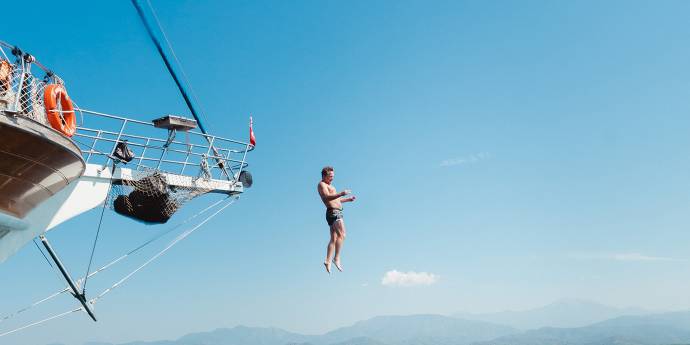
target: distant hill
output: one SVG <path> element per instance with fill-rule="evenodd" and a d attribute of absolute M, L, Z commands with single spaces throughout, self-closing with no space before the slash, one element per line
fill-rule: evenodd
<path fill-rule="evenodd" d="M 290 332 L 275 328 L 260 328 L 239 326 L 231 329 L 218 329 L 212 332 L 190 334 L 180 338 L 174 345 L 200 344 L 209 345 L 229 345 L 233 344 L 260 345 L 284 345 L 290 343 L 302 343 L 310 341 L 313 337 Z"/>
<path fill-rule="evenodd" d="M 132 342 L 118 345 L 219 345 L 267 345 L 306 344 L 313 336 L 303 335 L 289 332 L 276 328 L 265 328 L 238 326 L 231 329 L 217 329 L 213 331 L 188 334 L 176 340 L 171 340 L 148 342 Z"/>
<path fill-rule="evenodd" d="M 602 321 L 625 315 L 640 315 L 647 314 L 650 312 L 637 308 L 620 308 L 612 307 L 590 301 L 573 299 L 564 299 L 539 308 L 521 311 L 507 311 L 503 312 L 479 314 L 461 313 L 457 313 L 453 315 L 461 318 L 488 322 L 507 325 L 522 330 L 536 329 L 544 327 L 572 328 L 581 327 Z"/>
<path fill-rule="evenodd" d="M 579 328 L 544 328 L 525 332 L 521 334 L 507 336 L 484 342 L 479 342 L 472 345 L 552 345 L 556 344 L 583 345 L 663 345 L 690 343 L 690 312 L 675 312 L 643 316 L 628 316 L 620 317 Z"/>
<path fill-rule="evenodd" d="M 356 338 L 350 339 L 340 343 L 330 344 L 333 345 L 388 345 L 384 343 L 370 338 L 364 337 L 358 337 L 360 338 Z"/>
<path fill-rule="evenodd" d="M 123 344 L 120 345 L 178 345 L 178 343 L 171 341 L 163 340 L 165 341 L 145 342 L 135 342 Z M 98 345 L 116 345 L 114 344 L 104 344 L 98 343 Z M 87 344 L 83 344 L 86 345 L 90 345 L 88 342 Z"/>
<path fill-rule="evenodd" d="M 502 336 L 516 333 L 517 331 L 509 327 L 478 321 L 472 321 L 438 315 L 412 315 L 410 316 L 381 316 L 358 322 L 352 326 L 341 328 L 325 334 L 318 339 L 320 344 L 329 344 L 341 342 L 354 338 L 365 337 L 389 344 L 407 344 L 411 340 L 416 344 L 423 344 L 427 342 L 434 344 L 465 344 L 478 341 L 487 340 Z"/>
<path fill-rule="evenodd" d="M 636 316 L 621 316 L 582 327 L 570 328 L 545 327 L 538 329 L 519 332 L 509 327 L 478 321 L 472 321 L 437 315 L 383 316 L 358 322 L 351 326 L 340 328 L 322 335 L 304 335 L 273 328 L 237 327 L 229 329 L 218 329 L 214 331 L 190 334 L 175 340 L 151 342 L 134 342 L 120 345 L 675 345 L 690 344 L 690 311 Z M 114 344 L 92 343 L 83 345 L 116 345 Z"/>
<path fill-rule="evenodd" d="M 305 335 L 289 332 L 275 328 L 263 328 L 239 326 L 231 329 L 218 329 L 211 332 L 193 333 L 174 340 L 147 342 L 133 342 L 119 345 L 273 345 L 421 345 L 429 344 L 440 345 L 460 345 L 493 339 L 499 337 L 516 333 L 517 331 L 509 327 L 478 321 L 472 321 L 438 315 L 413 315 L 409 316 L 382 316 L 359 322 L 351 326 L 338 329 L 322 335 Z M 115 345 L 113 344 L 98 344 L 102 345 Z"/>

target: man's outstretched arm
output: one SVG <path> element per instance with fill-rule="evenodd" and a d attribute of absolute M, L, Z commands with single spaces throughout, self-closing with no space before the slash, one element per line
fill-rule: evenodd
<path fill-rule="evenodd" d="M 324 201 L 331 201 L 342 197 L 351 193 L 349 190 L 345 190 L 341 192 L 337 193 L 330 194 L 328 190 L 324 184 L 319 184 L 319 193 L 321 197 Z"/>
<path fill-rule="evenodd" d="M 340 199 L 341 203 L 352 202 L 356 200 L 356 197 L 354 196 L 346 198 L 344 198 Z"/>

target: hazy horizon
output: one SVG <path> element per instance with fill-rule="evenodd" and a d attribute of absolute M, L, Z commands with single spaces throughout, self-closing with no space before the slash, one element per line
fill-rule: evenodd
<path fill-rule="evenodd" d="M 175 336 L 170 336 L 154 339 L 144 340 L 144 342 L 183 342 L 183 339 L 189 339 L 202 337 L 207 334 L 222 333 L 228 335 L 227 331 L 232 332 L 236 331 L 242 334 L 243 343 L 252 344 L 255 340 L 265 345 L 267 340 L 259 335 L 264 330 L 270 331 L 263 336 L 275 335 L 275 330 L 284 331 L 295 335 L 311 337 L 332 337 L 340 333 L 340 338 L 347 337 L 347 333 L 354 334 L 353 340 L 363 336 L 357 336 L 357 330 L 372 333 L 373 339 L 379 338 L 383 335 L 372 329 L 378 327 L 384 329 L 391 327 L 397 327 L 395 320 L 416 319 L 420 321 L 426 320 L 424 324 L 419 326 L 419 330 L 432 336 L 436 333 L 427 331 L 430 319 L 442 322 L 452 319 L 473 322 L 480 321 L 484 329 L 491 324 L 498 327 L 506 326 L 511 327 L 511 325 L 479 319 L 468 318 L 436 314 L 413 314 L 409 315 L 380 315 L 362 320 L 319 333 L 308 333 L 272 326 L 262 326 L 241 324 L 195 331 Z M 553 319 L 545 320 L 545 324 L 532 328 L 526 328 L 512 327 L 512 334 L 529 337 L 529 332 L 555 330 L 560 329 L 577 331 L 604 324 L 616 321 L 621 322 L 628 316 L 645 317 L 651 317 L 652 322 L 647 325 L 652 326 L 659 322 L 661 316 L 674 314 L 678 312 L 662 312 L 651 312 L 632 314 L 622 313 L 611 317 L 601 318 L 582 325 L 570 327 L 558 326 L 554 327 L 550 322 L 559 322 Z M 609 307 L 590 301 L 575 299 L 567 299 L 532 309 L 519 312 L 511 311 L 503 312 L 511 314 L 525 312 L 520 317 L 529 316 L 529 312 L 534 312 L 546 308 L 556 308 L 560 305 L 569 304 L 580 311 L 586 306 Z M 125 344 L 120 342 L 111 342 L 102 340 L 94 342 L 87 341 L 83 344 L 79 343 L 73 344 L 62 344 L 67 345 L 118 344 Z M 645 327 L 638 321 L 633 321 L 634 327 Z M 216 343 L 222 339 L 218 336 L 212 336 Z M 135 342 L 136 345 L 140 344 L 137 340 L 132 339 L 125 343 Z M 690 310 L 684 310 L 685 315 L 690 318 Z M 396 334 L 395 329 L 389 329 L 389 333 Z M 609 340 L 615 342 L 615 336 Z M 566 318 L 570 315 L 559 315 Z M 611 331 L 616 332 L 616 326 Z M 406 321 L 402 321 L 403 326 Z M 369 338 L 365 334 L 364 338 Z M 446 319 L 437 319 L 441 317 Z M 551 314 L 552 316 L 560 316 Z"/>

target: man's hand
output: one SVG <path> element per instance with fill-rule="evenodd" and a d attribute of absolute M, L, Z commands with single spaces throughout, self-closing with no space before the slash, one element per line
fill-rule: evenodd
<path fill-rule="evenodd" d="M 347 189 L 346 189 L 341 192 L 342 196 L 348 195 L 351 194 L 351 190 Z"/>
<path fill-rule="evenodd" d="M 341 202 L 352 202 L 356 200 L 356 197 L 355 196 L 351 196 L 353 197 L 345 198 L 341 199 Z"/>

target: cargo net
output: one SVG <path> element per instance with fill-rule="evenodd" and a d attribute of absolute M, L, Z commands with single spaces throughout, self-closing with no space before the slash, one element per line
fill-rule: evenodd
<path fill-rule="evenodd" d="M 194 177 L 166 174 L 158 170 L 146 168 L 145 170 L 132 171 L 132 179 L 113 181 L 106 203 L 110 207 L 116 212 L 122 215 L 147 223 L 157 224 L 166 223 L 169 219 L 182 205 L 196 197 L 211 191 L 206 177 Z M 178 178 L 180 181 L 171 181 Z"/>

